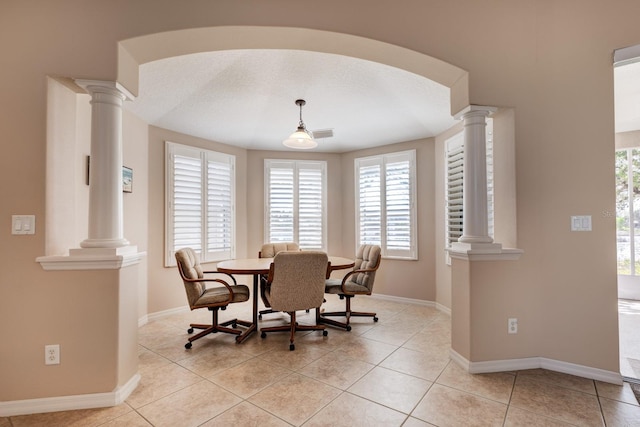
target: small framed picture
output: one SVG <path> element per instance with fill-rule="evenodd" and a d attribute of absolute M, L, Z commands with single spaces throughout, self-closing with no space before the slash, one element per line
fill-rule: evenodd
<path fill-rule="evenodd" d="M 128 193 L 132 193 L 133 175 L 133 171 L 130 167 L 123 166 L 122 170 L 123 186 L 123 192 Z"/>

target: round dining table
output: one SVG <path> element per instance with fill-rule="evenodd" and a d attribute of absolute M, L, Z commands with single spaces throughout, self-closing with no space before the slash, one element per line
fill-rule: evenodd
<path fill-rule="evenodd" d="M 253 275 L 253 289 L 252 293 L 253 315 L 252 324 L 240 335 L 236 336 L 236 342 L 241 343 L 252 333 L 257 330 L 258 318 L 258 292 L 259 276 L 268 274 L 274 258 L 251 258 L 247 259 L 237 259 L 222 261 L 217 264 L 217 271 L 231 275 Z M 355 263 L 353 259 L 333 256 L 329 256 L 329 263 L 327 271 L 328 275 L 335 270 L 354 268 Z"/>

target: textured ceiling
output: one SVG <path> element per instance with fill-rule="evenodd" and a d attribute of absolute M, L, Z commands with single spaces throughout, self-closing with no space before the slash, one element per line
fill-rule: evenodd
<path fill-rule="evenodd" d="M 457 123 L 450 115 L 449 89 L 424 77 L 382 64 L 339 55 L 305 51 L 283 50 L 228 50 L 187 55 L 152 62 L 140 66 L 139 94 L 136 100 L 125 103 L 126 108 L 153 125 L 191 135 L 249 149 L 289 150 L 280 143 L 297 128 L 300 108 L 294 102 L 300 97 L 307 102 L 302 111 L 303 119 L 308 131 L 333 129 L 334 137 L 318 139 L 319 146 L 312 151 L 341 152 L 435 136 Z"/>

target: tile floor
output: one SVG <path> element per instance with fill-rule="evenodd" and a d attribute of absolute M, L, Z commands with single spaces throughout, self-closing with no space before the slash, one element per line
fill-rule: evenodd
<path fill-rule="evenodd" d="M 327 338 L 317 331 L 296 336 L 296 351 L 289 352 L 287 333 L 273 333 L 262 339 L 256 334 L 238 346 L 228 334 L 211 335 L 195 342 L 191 350 L 185 350 L 187 323 L 208 321 L 208 312 L 203 310 L 179 314 L 149 323 L 139 329 L 140 384 L 125 403 L 111 408 L 71 411 L 0 418 L 0 426 L 268 426 L 571 426 L 640 426 L 640 409 L 628 384 L 619 386 L 543 370 L 476 375 L 467 374 L 449 359 L 450 318 L 433 308 L 387 301 L 368 297 L 356 297 L 354 307 L 378 311 L 379 323 L 365 318 L 354 319 L 351 333 L 330 327 Z M 220 314 L 224 319 L 234 315 L 250 319 L 250 304 L 237 304 Z M 273 325 L 287 318 L 282 313 L 265 316 L 262 324 Z M 330 295 L 326 310 L 336 309 L 344 303 Z M 300 313 L 299 322 L 312 321 L 314 315 Z"/>
<path fill-rule="evenodd" d="M 631 378 L 640 382 L 640 332 L 640 301 L 636 300 L 621 299 L 618 301 L 619 317 L 620 345 L 620 371 L 623 376 Z"/>

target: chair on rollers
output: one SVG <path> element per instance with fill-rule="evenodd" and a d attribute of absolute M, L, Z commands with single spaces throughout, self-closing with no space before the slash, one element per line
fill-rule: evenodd
<path fill-rule="evenodd" d="M 221 273 L 214 271 L 203 271 L 197 254 L 192 248 L 184 248 L 177 251 L 175 255 L 179 272 L 184 284 L 188 302 L 191 310 L 206 308 L 212 312 L 212 324 L 191 324 L 188 333 L 193 333 L 195 329 L 204 329 L 194 336 L 189 338 L 185 348 L 190 349 L 193 341 L 212 333 L 222 332 L 237 335 L 241 334 L 243 330 L 235 329 L 238 325 L 251 326 L 251 322 L 235 319 L 230 320 L 220 323 L 218 319 L 219 310 L 225 310 L 229 304 L 244 302 L 249 299 L 249 288 L 244 285 L 238 285 L 233 277 L 229 275 L 233 284 L 219 278 L 205 278 L 205 274 Z M 231 328 L 226 327 L 231 324 Z"/>
<path fill-rule="evenodd" d="M 345 311 L 335 312 L 325 312 L 317 314 L 317 323 L 325 324 L 346 329 L 347 331 L 351 330 L 350 321 L 352 317 L 372 317 L 375 322 L 379 321 L 376 313 L 351 311 L 351 299 L 357 295 L 371 295 L 373 288 L 376 271 L 378 270 L 381 260 L 381 248 L 376 245 L 362 245 L 358 249 L 353 270 L 349 272 L 341 279 L 327 279 L 325 286 L 325 293 L 332 294 L 338 294 L 341 299 L 346 299 L 346 306 Z M 347 321 L 343 322 L 327 318 L 334 316 L 345 317 Z"/>
<path fill-rule="evenodd" d="M 258 254 L 258 258 L 273 258 L 280 252 L 284 251 L 291 252 L 291 251 L 295 252 L 300 251 L 299 245 L 294 242 L 277 242 L 273 243 L 264 244 Z M 274 313 L 265 297 L 265 290 L 268 285 L 267 282 L 267 276 L 263 275 L 260 279 L 260 293 L 262 301 L 267 308 L 264 310 L 260 310 L 258 318 L 262 319 L 263 314 L 267 314 Z"/>
<path fill-rule="evenodd" d="M 296 322 L 296 310 L 319 309 L 324 299 L 325 281 L 328 269 L 328 257 L 324 252 L 308 251 L 302 252 L 281 252 L 276 255 L 269 271 L 268 280 L 269 287 L 266 289 L 265 296 L 272 308 L 277 311 L 287 312 L 291 318 L 288 325 L 261 328 L 261 337 L 265 338 L 267 332 L 290 331 L 290 350 L 295 350 L 295 331 L 318 330 L 323 331 L 323 336 L 328 335 L 324 325 L 301 325 Z"/>

